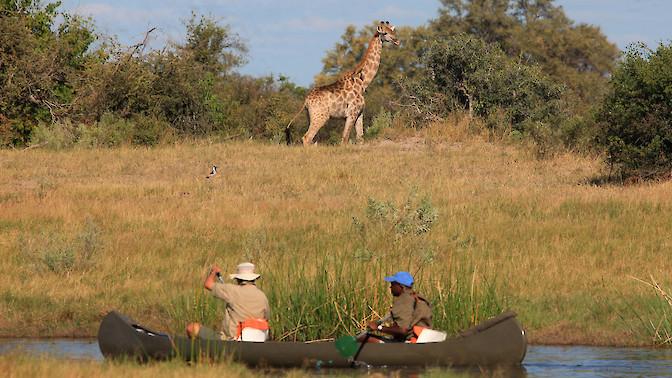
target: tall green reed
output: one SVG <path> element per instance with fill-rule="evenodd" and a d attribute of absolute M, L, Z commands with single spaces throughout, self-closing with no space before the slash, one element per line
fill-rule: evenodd
<path fill-rule="evenodd" d="M 254 263 L 262 276 L 257 285 L 267 294 L 272 313 L 270 323 L 273 339 L 288 341 L 303 341 L 331 339 L 361 331 L 371 321 L 380 319 L 388 313 L 393 301 L 388 282 L 383 279 L 399 270 L 410 271 L 416 278 L 415 289 L 433 302 L 435 327 L 449 332 L 458 331 L 501 312 L 504 306 L 497 293 L 496 277 L 486 277 L 468 254 L 441 253 L 426 237 L 438 220 L 438 213 L 428 195 L 419 196 L 415 187 L 406 200 L 399 205 L 389 200 L 368 199 L 361 215 L 353 217 L 354 227 L 336 242 L 315 241 L 305 248 L 293 249 L 284 241 L 276 240 L 292 236 L 272 237 L 263 225 L 243 238 L 242 250 L 246 259 Z M 201 287 L 198 292 L 174 298 L 169 305 L 168 311 L 173 327 L 186 325 L 190 321 L 219 325 L 226 304 L 213 298 Z M 434 264 L 438 258 L 444 259 L 440 264 Z"/>
<path fill-rule="evenodd" d="M 619 296 L 626 305 L 626 308 L 634 314 L 634 319 L 637 323 L 630 323 L 626 319 L 631 318 L 618 314 L 634 334 L 645 342 L 667 347 L 672 347 L 672 318 L 670 314 L 672 310 L 672 295 L 669 290 L 665 290 L 656 280 L 652 275 L 649 282 L 640 279 L 635 277 L 631 277 L 651 291 L 654 295 L 653 299 L 640 298 L 636 303 L 626 300 L 624 296 L 619 292 Z"/>
<path fill-rule="evenodd" d="M 164 328 L 173 333 L 184 333 L 187 325 L 191 322 L 197 322 L 214 330 L 219 330 L 223 316 L 225 303 L 215 298 L 201 286 L 194 290 L 177 296 L 172 296 L 169 302 L 164 305 L 164 310 L 168 315 L 168 319 L 165 320 Z"/>
<path fill-rule="evenodd" d="M 282 340 L 300 341 L 335 338 L 347 334 L 355 334 L 365 328 L 368 322 L 379 319 L 386 315 L 394 300 L 389 290 L 389 283 L 382 279 L 400 270 L 407 270 L 413 273 L 416 280 L 415 289 L 426 296 L 433 303 L 435 328 L 453 333 L 500 313 L 504 308 L 503 300 L 498 296 L 495 282 L 484 279 L 467 256 L 463 255 L 449 270 L 425 268 L 422 273 L 412 269 L 413 261 L 404 262 L 392 259 L 367 262 L 345 256 L 332 261 L 315 256 L 298 259 L 284 259 L 268 269 L 263 279 L 272 309 L 271 325 L 276 338 Z"/>

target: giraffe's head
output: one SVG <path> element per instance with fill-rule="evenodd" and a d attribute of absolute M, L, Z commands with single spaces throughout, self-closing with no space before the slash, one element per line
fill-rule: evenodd
<path fill-rule="evenodd" d="M 394 45 L 399 45 L 399 42 L 394 33 L 395 26 L 390 26 L 389 22 L 381 22 L 377 29 L 376 35 L 384 42 L 388 42 L 396 44 Z"/>

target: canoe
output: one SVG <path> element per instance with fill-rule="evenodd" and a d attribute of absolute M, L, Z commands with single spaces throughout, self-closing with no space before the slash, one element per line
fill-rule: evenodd
<path fill-rule="evenodd" d="M 341 356 L 335 347 L 335 342 L 282 342 L 278 341 L 256 342 L 245 342 L 214 340 L 192 340 L 184 336 L 163 335 L 148 329 L 132 319 L 116 311 L 111 311 L 104 318 L 99 328 L 98 339 L 100 350 L 106 358 L 127 358 L 145 361 L 159 359 L 180 358 L 186 360 L 195 360 L 203 357 L 213 359 L 229 359 L 255 367 L 306 368 L 337 368 L 357 366 L 439 366 L 462 367 L 520 365 L 525 355 L 527 345 L 525 331 L 513 312 L 506 312 L 448 338 L 442 342 L 419 344 L 402 343 L 364 344 L 355 360 Z"/>

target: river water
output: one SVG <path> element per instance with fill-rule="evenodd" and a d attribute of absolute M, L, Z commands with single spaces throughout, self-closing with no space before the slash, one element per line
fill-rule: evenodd
<path fill-rule="evenodd" d="M 523 371 L 522 376 L 531 377 L 628 377 L 672 377 L 672 350 L 640 348 L 620 348 L 586 347 L 575 346 L 567 347 L 529 346 L 523 364 Z M 49 339 L 0 339 L 0 354 L 15 353 L 21 353 L 39 357 L 49 357 L 59 359 L 104 361 L 98 347 L 97 340 Z"/>

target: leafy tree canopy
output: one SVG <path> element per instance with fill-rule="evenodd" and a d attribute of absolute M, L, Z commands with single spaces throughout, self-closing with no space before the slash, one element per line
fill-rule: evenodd
<path fill-rule="evenodd" d="M 406 81 L 402 88 L 413 106 L 429 117 L 440 117 L 458 109 L 467 109 L 470 115 L 477 115 L 487 119 L 493 128 L 517 134 L 527 134 L 536 139 L 547 136 L 552 124 L 550 120 L 559 113 L 563 91 L 550 77 L 535 66 L 527 66 L 507 56 L 497 44 L 488 42 L 469 34 L 460 35 L 436 42 L 429 48 L 424 61 L 426 73 L 414 81 Z"/>
<path fill-rule="evenodd" d="M 44 5 L 38 0 L 0 0 L 0 145 L 27 144 L 31 132 L 38 122 L 52 122 L 60 117 L 71 115 L 73 111 L 72 104 L 80 100 L 84 72 L 84 68 L 94 57 L 87 55 L 87 51 L 96 38 L 90 22 L 75 16 L 63 14 L 63 20 L 57 25 L 55 21 L 59 14 L 56 10 L 60 2 Z"/>
<path fill-rule="evenodd" d="M 585 102 L 594 103 L 598 100 L 608 76 L 614 69 L 614 64 L 619 54 L 617 46 L 607 40 L 598 27 L 582 23 L 577 25 L 566 16 L 562 8 L 553 5 L 554 0 L 440 0 L 444 7 L 439 10 L 439 17 L 431 22 L 431 28 L 438 36 L 447 36 L 463 33 L 472 34 L 486 41 L 499 43 L 507 55 L 521 59 L 525 63 L 537 64 L 557 81 L 574 90 Z"/>
<path fill-rule="evenodd" d="M 192 12 L 190 20 L 184 22 L 187 30 L 187 39 L 185 44 L 178 46 L 187 56 L 200 64 L 204 65 L 208 71 L 213 72 L 227 73 L 233 68 L 242 66 L 247 63 L 245 56 L 248 52 L 246 44 L 236 35 L 232 33 L 230 25 L 220 25 L 210 17 L 198 16 Z"/>
<path fill-rule="evenodd" d="M 646 178 L 664 176 L 669 177 L 672 166 L 672 45 L 661 45 L 654 51 L 642 44 L 634 44 L 629 47 L 610 81 L 609 90 L 599 109 L 597 117 L 599 124 L 598 143 L 605 147 L 607 152 L 607 161 L 625 177 L 633 176 Z"/>

